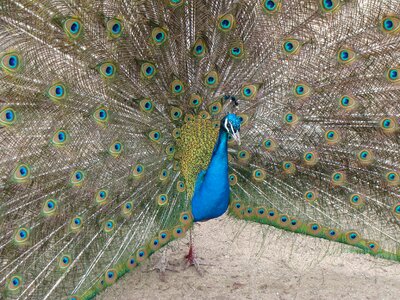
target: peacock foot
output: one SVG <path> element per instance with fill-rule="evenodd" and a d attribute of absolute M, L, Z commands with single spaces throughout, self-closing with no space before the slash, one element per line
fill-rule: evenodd
<path fill-rule="evenodd" d="M 185 256 L 186 262 L 186 269 L 192 266 L 194 266 L 199 275 L 202 276 L 204 275 L 204 269 L 203 271 L 200 267 L 200 265 L 206 265 L 202 259 L 196 256 L 193 245 L 191 243 L 188 254 Z"/>
<path fill-rule="evenodd" d="M 175 268 L 174 267 L 169 261 L 167 256 L 166 251 L 162 251 L 160 259 L 158 261 L 152 268 L 148 269 L 148 272 L 155 271 L 157 271 L 159 274 L 160 280 L 164 282 L 166 282 L 166 271 L 177 272 L 179 272 L 179 270 Z"/>

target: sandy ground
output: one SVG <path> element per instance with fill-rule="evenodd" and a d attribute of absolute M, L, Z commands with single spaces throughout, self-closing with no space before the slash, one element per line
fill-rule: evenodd
<path fill-rule="evenodd" d="M 400 263 L 378 259 L 368 255 L 358 254 L 351 251 L 351 247 L 323 240 L 286 232 L 258 224 L 235 220 L 224 217 L 195 226 L 194 233 L 197 256 L 207 264 L 199 266 L 204 276 L 200 276 L 194 267 L 185 268 L 184 256 L 188 248 L 188 237 L 172 243 L 159 253 L 153 255 L 146 265 L 126 275 L 96 299 L 116 299 L 120 300 L 137 299 L 290 299 L 400 299 Z M 154 268 L 163 258 L 169 261 L 169 269 L 162 275 Z"/>

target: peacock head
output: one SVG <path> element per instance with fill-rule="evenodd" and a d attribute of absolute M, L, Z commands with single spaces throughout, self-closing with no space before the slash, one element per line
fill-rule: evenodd
<path fill-rule="evenodd" d="M 241 142 L 239 133 L 240 131 L 241 120 L 237 115 L 230 113 L 229 112 L 221 121 L 221 129 L 226 131 L 227 132 L 232 136 L 234 140 L 238 142 L 239 146 Z"/>

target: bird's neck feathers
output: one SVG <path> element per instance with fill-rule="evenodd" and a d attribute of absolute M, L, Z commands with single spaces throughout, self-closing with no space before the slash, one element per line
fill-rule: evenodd
<path fill-rule="evenodd" d="M 229 202 L 228 162 L 228 147 L 227 143 L 228 139 L 228 133 L 222 128 L 220 128 L 219 135 L 214 147 L 210 162 L 206 171 L 204 172 L 200 172 L 197 179 L 195 190 L 192 201 L 192 211 L 195 221 L 202 221 L 218 217 L 223 214 L 227 210 Z"/>

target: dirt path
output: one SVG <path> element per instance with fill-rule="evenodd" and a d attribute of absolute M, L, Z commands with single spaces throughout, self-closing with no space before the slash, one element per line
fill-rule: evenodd
<path fill-rule="evenodd" d="M 158 272 L 150 269 L 164 256 L 160 253 L 153 256 L 145 266 L 126 275 L 97 298 L 102 300 L 111 299 L 125 300 L 133 299 L 295 299 L 400 299 L 400 263 L 377 259 L 367 255 L 351 253 L 350 247 L 323 240 L 286 232 L 254 223 L 233 220 L 225 217 L 200 224 L 195 227 L 195 244 L 198 257 L 202 258 L 208 265 L 200 266 L 204 273 L 201 277 L 193 267 L 185 269 L 183 258 L 187 251 L 188 238 L 173 243 L 164 250 L 170 266 L 174 271 L 166 271 L 163 282 Z"/>

